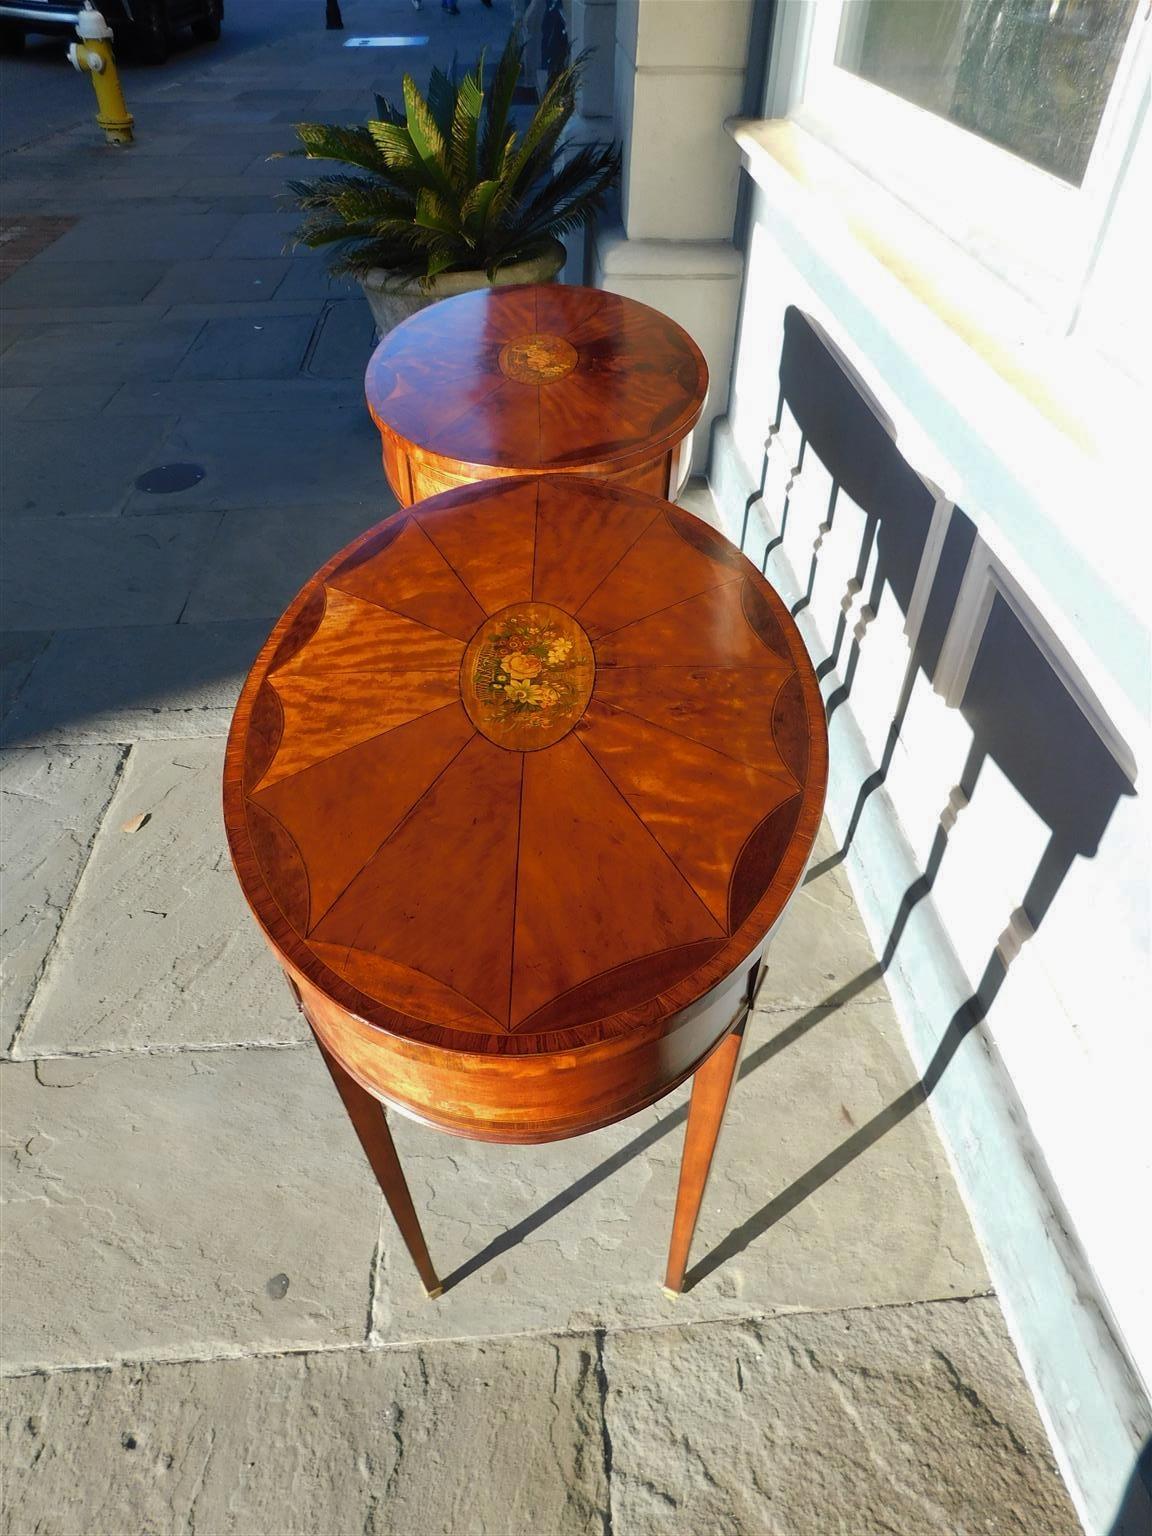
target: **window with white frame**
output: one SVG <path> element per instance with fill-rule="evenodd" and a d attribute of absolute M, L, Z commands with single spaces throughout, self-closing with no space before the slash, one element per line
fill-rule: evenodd
<path fill-rule="evenodd" d="M 1138 0 L 932 0 L 864 0 L 843 6 L 835 51 L 835 65 L 998 146 L 1076 186 L 1083 182 L 1136 13 Z"/>
<path fill-rule="evenodd" d="M 795 119 L 888 189 L 1058 321 L 1075 313 L 1117 190 L 1148 108 L 1152 29 L 1149 0 L 819 0 L 803 5 Z"/>

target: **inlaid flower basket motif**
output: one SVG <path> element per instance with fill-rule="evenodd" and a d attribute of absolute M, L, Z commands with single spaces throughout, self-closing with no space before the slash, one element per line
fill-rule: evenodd
<path fill-rule="evenodd" d="M 583 712 L 589 696 L 594 669 L 591 648 L 584 631 L 570 616 L 547 605 L 519 605 L 493 617 L 475 638 L 468 651 L 465 696 L 470 713 L 486 734 L 504 744 L 515 738 L 517 748 L 548 745 L 567 732 Z"/>

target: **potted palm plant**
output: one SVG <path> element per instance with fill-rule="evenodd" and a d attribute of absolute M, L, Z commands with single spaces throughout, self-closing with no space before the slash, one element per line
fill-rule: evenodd
<path fill-rule="evenodd" d="M 333 272 L 357 277 L 365 290 L 381 335 L 418 309 L 442 297 L 491 285 L 554 281 L 566 257 L 559 237 L 590 222 L 620 174 L 620 155 L 613 146 L 591 145 L 558 154 L 561 137 L 572 116 L 583 56 L 559 70 L 522 132 L 511 114 L 524 49 L 519 34 L 513 32 L 489 81 L 485 80 L 484 57 L 459 81 L 435 68 L 425 95 L 408 75 L 403 80 L 403 111 L 377 96 L 377 117 L 362 126 L 298 124 L 299 156 L 340 162 L 347 170 L 288 185 L 304 219 L 293 242 L 311 247 L 334 246 Z"/>

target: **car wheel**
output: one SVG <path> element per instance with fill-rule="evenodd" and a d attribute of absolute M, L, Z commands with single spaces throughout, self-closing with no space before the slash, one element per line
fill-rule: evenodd
<path fill-rule="evenodd" d="M 6 55 L 17 54 L 24 50 L 26 39 L 26 34 L 21 26 L 8 22 L 0 23 L 0 52 Z"/>
<path fill-rule="evenodd" d="M 223 9 L 222 0 L 208 0 L 205 15 L 191 24 L 191 32 L 196 39 L 203 42 L 214 42 L 220 38 Z"/>
<path fill-rule="evenodd" d="M 155 65 L 163 64 L 169 56 L 171 45 L 171 28 L 165 0 L 136 0 L 133 10 L 135 39 L 140 56 L 145 62 Z"/>

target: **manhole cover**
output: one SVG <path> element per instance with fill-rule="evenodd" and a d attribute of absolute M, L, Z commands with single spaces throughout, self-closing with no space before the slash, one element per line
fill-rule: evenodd
<path fill-rule="evenodd" d="M 135 481 L 136 489 L 151 494 L 168 494 L 187 490 L 205 478 L 206 471 L 200 466 L 187 463 L 174 463 L 157 466 L 141 474 Z"/>

